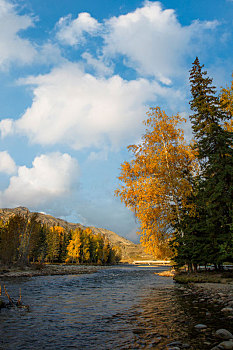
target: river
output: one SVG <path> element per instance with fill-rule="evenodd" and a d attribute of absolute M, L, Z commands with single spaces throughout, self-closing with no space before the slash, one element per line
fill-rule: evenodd
<path fill-rule="evenodd" d="M 101 270 L 97 273 L 86 275 L 46 276 L 27 278 L 10 279 L 0 282 L 2 286 L 5 284 L 11 296 L 17 298 L 20 287 L 22 291 L 22 301 L 30 306 L 29 311 L 18 309 L 2 309 L 0 313 L 0 350 L 69 349 L 92 350 L 105 349 L 166 349 L 166 345 L 174 341 L 181 341 L 190 345 L 189 349 L 202 350 L 211 348 L 210 344 L 214 343 L 213 331 L 219 328 L 229 328 L 229 320 L 224 319 L 217 307 L 212 311 L 212 306 L 202 302 L 200 306 L 194 296 L 184 296 L 183 290 L 169 278 L 159 276 L 154 273 L 165 269 L 165 267 L 118 266 Z M 197 323 L 205 323 L 209 328 L 204 332 L 196 331 L 194 327 Z M 207 318 L 207 314 L 212 316 Z"/>

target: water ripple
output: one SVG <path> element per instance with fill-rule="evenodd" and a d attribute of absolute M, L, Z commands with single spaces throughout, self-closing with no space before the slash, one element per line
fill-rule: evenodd
<path fill-rule="evenodd" d="M 199 334 L 195 333 L 193 328 L 196 323 L 204 323 L 207 310 L 211 311 L 206 303 L 198 307 L 193 302 L 194 296 L 184 296 L 170 278 L 159 277 L 153 273 L 159 269 L 154 267 L 146 268 L 131 266 L 128 267 L 115 267 L 111 269 L 103 270 L 93 275 L 69 276 L 44 276 L 21 280 L 11 280 L 6 282 L 10 295 L 17 297 L 19 288 L 22 289 L 24 303 L 30 305 L 30 311 L 4 310 L 0 313 L 0 349 L 16 350 L 21 349 L 86 349 L 90 350 L 107 349 L 164 349 L 166 344 L 174 340 L 180 340 L 191 345 L 190 349 L 208 349 L 204 344 L 205 340 L 212 341 L 212 335 L 209 331 Z M 222 328 L 225 322 L 215 309 L 215 320 L 208 320 L 210 327 L 217 327 Z"/>

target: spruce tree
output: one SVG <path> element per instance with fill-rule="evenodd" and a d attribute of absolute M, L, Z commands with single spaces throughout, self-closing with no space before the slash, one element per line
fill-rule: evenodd
<path fill-rule="evenodd" d="M 192 98 L 190 102 L 190 106 L 194 114 L 190 116 L 195 142 L 194 146 L 198 151 L 198 156 L 201 170 L 196 191 L 196 202 L 198 217 L 199 223 L 195 223 L 197 242 L 201 242 L 200 247 L 200 254 L 208 248 L 208 259 L 203 259 L 220 266 L 223 261 L 232 259 L 233 255 L 232 235 L 233 227 L 233 133 L 224 129 L 224 123 L 229 117 L 221 107 L 219 99 L 216 95 L 216 89 L 212 85 L 212 79 L 207 76 L 207 72 L 202 70 L 203 66 L 200 65 L 198 58 L 196 58 L 193 64 L 193 68 L 190 72 L 190 78 Z"/>

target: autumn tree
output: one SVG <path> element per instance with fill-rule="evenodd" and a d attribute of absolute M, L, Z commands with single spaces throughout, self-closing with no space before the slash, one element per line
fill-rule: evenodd
<path fill-rule="evenodd" d="M 99 233 L 92 235 L 91 246 L 90 246 L 92 262 L 101 265 L 102 263 L 103 257 L 103 253 L 104 241 L 103 236 Z"/>
<path fill-rule="evenodd" d="M 91 249 L 92 231 L 90 228 L 86 228 L 88 229 L 83 230 L 82 239 L 82 245 L 81 262 L 84 263 L 90 263 L 91 261 Z"/>
<path fill-rule="evenodd" d="M 192 205 L 189 204 L 188 198 L 192 191 L 192 186 L 190 182 L 190 178 L 197 168 L 195 151 L 185 142 L 183 132 L 180 128 L 180 124 L 185 121 L 180 115 L 169 116 L 158 107 L 156 108 L 151 108 L 147 114 L 148 118 L 144 123 L 147 128 L 139 144 L 129 146 L 128 149 L 133 155 L 133 160 L 124 162 L 121 166 L 121 172 L 119 179 L 124 183 L 116 190 L 116 194 L 126 206 L 132 210 L 140 223 L 140 231 L 142 244 L 152 253 L 157 256 L 168 252 L 168 242 L 174 231 L 174 224 L 180 221 L 181 208 L 185 207 L 192 211 Z M 183 235 L 182 230 L 179 234 Z"/>
<path fill-rule="evenodd" d="M 227 130 L 229 131 L 233 131 L 233 81 L 232 79 L 231 85 L 231 87 L 226 86 L 226 88 L 222 88 L 220 94 L 220 101 L 222 109 L 227 113 L 231 119 L 229 121 L 225 121 L 224 125 Z M 233 72 L 232 74 L 232 78 L 233 78 Z"/>
<path fill-rule="evenodd" d="M 78 263 L 83 264 L 88 264 L 92 263 L 100 265 L 105 264 L 114 264 L 120 262 L 120 251 L 116 247 L 112 247 L 108 240 L 100 234 L 94 234 L 90 228 L 83 229 L 79 228 L 72 232 L 72 237 L 67 247 L 67 257 L 66 262 Z"/>
<path fill-rule="evenodd" d="M 81 229 L 77 229 L 73 231 L 72 232 L 72 237 L 67 247 L 67 254 L 68 256 L 67 261 L 71 261 L 72 263 L 77 262 L 79 262 L 80 257 L 81 253 L 82 237 L 82 231 Z"/>

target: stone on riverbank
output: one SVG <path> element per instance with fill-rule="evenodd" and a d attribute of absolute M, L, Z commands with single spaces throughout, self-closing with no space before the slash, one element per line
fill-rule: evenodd
<path fill-rule="evenodd" d="M 180 341 L 175 341 L 173 342 L 172 342 L 168 344 L 167 345 L 167 349 L 170 350 L 182 349 L 186 349 L 190 348 L 190 344 L 184 343 L 183 343 Z"/>
<path fill-rule="evenodd" d="M 233 312 L 233 308 L 229 307 L 226 307 L 221 310 L 222 312 L 231 313 Z"/>
<path fill-rule="evenodd" d="M 216 331 L 216 335 L 218 338 L 226 340 L 233 339 L 233 337 L 232 333 L 225 329 L 219 329 Z"/>
<path fill-rule="evenodd" d="M 194 328 L 200 330 L 205 329 L 208 327 L 206 325 L 202 324 L 198 324 L 194 326 Z"/>
<path fill-rule="evenodd" d="M 220 349 L 232 350 L 233 348 L 233 340 L 228 340 L 230 341 L 225 341 L 220 343 L 218 346 L 219 350 Z"/>

